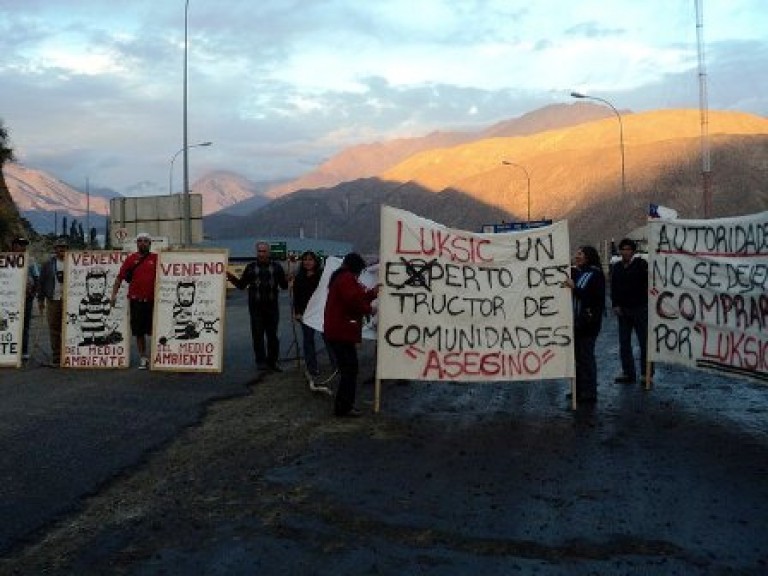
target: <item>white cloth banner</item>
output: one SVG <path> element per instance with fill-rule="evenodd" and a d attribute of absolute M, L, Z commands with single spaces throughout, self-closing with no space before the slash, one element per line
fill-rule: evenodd
<path fill-rule="evenodd" d="M 221 372 L 223 364 L 223 357 L 227 263 L 229 252 L 225 250 L 183 251 L 163 251 L 158 254 L 158 260 L 152 340 L 151 370 L 199 372 Z"/>
<path fill-rule="evenodd" d="M 332 256 L 327 258 L 319 284 L 309 301 L 302 317 L 302 322 L 318 331 L 323 333 L 325 304 L 327 299 L 328 284 L 331 274 L 342 264 L 342 258 Z M 375 264 L 364 269 L 359 278 L 360 283 L 370 289 L 378 283 L 378 275 L 379 265 Z M 375 314 L 369 318 L 365 318 L 362 330 L 362 339 L 376 340 L 376 329 L 377 317 Z"/>
<path fill-rule="evenodd" d="M 648 361 L 669 362 L 768 381 L 768 338 L 765 333 L 768 322 L 768 211 L 749 216 L 709 220 L 689 220 L 649 221 L 649 336 Z"/>
<path fill-rule="evenodd" d="M 20 367 L 22 360 L 22 336 L 24 316 L 24 308 L 27 280 L 27 268 L 30 259 L 26 253 L 9 252 L 0 254 L 0 367 Z"/>
<path fill-rule="evenodd" d="M 452 229 L 398 209 L 382 206 L 381 221 L 381 245 L 377 376 L 381 378 L 423 380 L 482 381 L 534 380 L 574 376 L 573 332 L 571 291 L 561 286 L 570 274 L 570 254 L 567 222 L 521 232 L 498 234 L 481 234 Z"/>
<path fill-rule="evenodd" d="M 65 266 L 64 319 L 62 331 L 63 346 L 60 365 L 67 368 L 128 368 L 131 345 L 128 315 L 127 284 L 123 283 L 116 299 L 116 308 L 111 308 L 109 301 L 112 287 L 122 264 L 129 254 L 119 251 L 70 251 L 66 253 Z"/>

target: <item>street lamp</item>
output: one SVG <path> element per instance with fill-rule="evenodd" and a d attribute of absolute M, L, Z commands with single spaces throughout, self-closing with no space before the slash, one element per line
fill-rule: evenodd
<path fill-rule="evenodd" d="M 183 201 L 184 233 L 182 239 L 182 245 L 188 247 L 192 245 L 191 210 L 189 184 L 188 140 L 187 87 L 188 40 L 188 16 L 189 0 L 185 0 L 184 27 L 184 48 L 183 71 L 183 145 L 182 149 L 183 153 Z"/>
<path fill-rule="evenodd" d="M 175 160 L 181 152 L 185 151 L 185 148 L 181 148 L 174 154 L 170 162 L 169 177 L 169 185 L 168 194 L 172 196 L 173 174 L 173 169 Z M 187 148 L 204 147 L 211 146 L 212 142 L 208 141 L 200 143 L 191 145 Z"/>
<path fill-rule="evenodd" d="M 531 206 L 530 183 L 530 176 L 528 171 L 525 167 L 521 165 L 507 160 L 503 160 L 501 164 L 516 167 L 522 169 L 526 176 L 527 182 L 527 220 L 528 226 L 530 226 L 531 218 Z"/>
<path fill-rule="evenodd" d="M 597 97 L 587 95 L 577 92 L 571 92 L 571 97 L 579 99 L 588 99 L 601 102 L 609 106 L 615 114 L 619 122 L 620 130 L 620 143 L 621 159 L 622 195 L 625 195 L 626 191 L 625 166 L 624 140 L 623 133 L 623 124 L 621 116 L 617 109 L 607 100 Z"/>

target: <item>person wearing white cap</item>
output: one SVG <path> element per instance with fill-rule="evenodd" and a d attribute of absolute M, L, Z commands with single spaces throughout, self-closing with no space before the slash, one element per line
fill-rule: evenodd
<path fill-rule="evenodd" d="M 111 307 L 115 306 L 117 294 L 124 279 L 129 285 L 128 294 L 131 330 L 136 339 L 137 349 L 140 359 L 138 369 L 147 370 L 149 366 L 146 338 L 152 331 L 152 324 L 157 260 L 157 254 L 151 252 L 151 236 L 145 231 L 136 236 L 137 251 L 129 255 L 123 263 L 113 285 L 110 301 Z"/>

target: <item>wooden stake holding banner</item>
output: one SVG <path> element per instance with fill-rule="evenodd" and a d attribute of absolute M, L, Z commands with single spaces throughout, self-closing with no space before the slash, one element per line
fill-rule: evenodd
<path fill-rule="evenodd" d="M 573 410 L 576 410 L 578 406 L 577 403 L 577 396 L 576 381 L 576 377 L 569 379 L 570 383 L 571 397 L 571 406 Z"/>
<path fill-rule="evenodd" d="M 645 371 L 645 390 L 651 390 L 653 383 L 652 378 L 653 380 L 653 363 L 649 362 L 646 362 Z"/>
<path fill-rule="evenodd" d="M 228 250 L 172 250 L 159 253 L 155 294 L 151 363 L 151 370 L 187 372 L 222 372 L 223 358 L 226 288 Z"/>
<path fill-rule="evenodd" d="M 110 292 L 122 264 L 130 253 L 119 251 L 68 251 L 65 256 L 64 279 L 62 339 L 61 364 L 62 368 L 101 369 L 128 368 L 131 348 L 127 293 L 128 284 L 122 283 L 113 309 L 109 302 Z"/>

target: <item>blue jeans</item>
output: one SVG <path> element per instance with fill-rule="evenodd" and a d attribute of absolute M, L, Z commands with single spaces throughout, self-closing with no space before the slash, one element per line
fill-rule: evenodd
<path fill-rule="evenodd" d="M 646 362 L 647 344 L 648 309 L 644 307 L 636 308 L 629 308 L 621 307 L 621 314 L 617 315 L 619 334 L 620 356 L 623 374 L 634 380 L 637 374 L 632 344 L 632 331 L 637 336 L 640 353 L 640 373 L 644 374 Z"/>
<path fill-rule="evenodd" d="M 301 322 L 301 326 L 303 339 L 303 351 L 305 366 L 308 372 L 312 375 L 316 375 L 319 373 L 315 342 L 315 335 L 316 331 L 311 327 Z"/>

